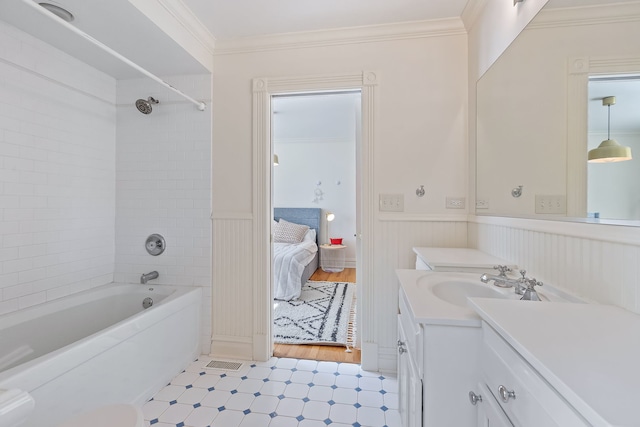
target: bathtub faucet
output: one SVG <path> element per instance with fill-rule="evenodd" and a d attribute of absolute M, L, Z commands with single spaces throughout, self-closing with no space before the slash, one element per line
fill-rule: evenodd
<path fill-rule="evenodd" d="M 141 284 L 145 284 L 150 280 L 156 279 L 159 277 L 159 273 L 157 271 L 154 271 L 144 274 L 141 275 L 140 282 Z"/>

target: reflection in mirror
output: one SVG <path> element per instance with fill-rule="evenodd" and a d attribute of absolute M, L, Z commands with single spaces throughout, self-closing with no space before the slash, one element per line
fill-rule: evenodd
<path fill-rule="evenodd" d="M 588 149 L 592 150 L 599 146 L 603 140 L 613 139 L 637 157 L 640 153 L 640 75 L 625 75 L 623 76 L 601 76 L 590 79 L 588 89 L 589 98 L 588 121 Z M 640 168 L 636 157 L 636 161 L 619 161 L 611 163 L 588 163 L 588 189 L 587 204 L 588 217 L 614 219 L 633 219 L 640 220 Z"/>
<path fill-rule="evenodd" d="M 640 39 L 640 1 L 582 0 L 551 0 L 477 83 L 477 176 L 476 182 L 477 214 L 523 217 L 584 220 L 589 215 L 615 219 L 640 220 L 640 179 L 640 129 L 625 129 L 622 121 L 635 89 L 602 89 L 606 94 L 589 85 L 590 78 L 606 76 L 640 75 L 640 44 L 631 41 Z M 616 96 L 617 103 L 611 110 L 611 137 L 626 146 L 630 146 L 636 158 L 626 162 L 593 165 L 587 163 L 588 150 L 597 147 L 606 136 L 607 112 L 601 101 L 604 96 Z M 521 197 L 512 197 L 512 190 L 522 185 Z"/>

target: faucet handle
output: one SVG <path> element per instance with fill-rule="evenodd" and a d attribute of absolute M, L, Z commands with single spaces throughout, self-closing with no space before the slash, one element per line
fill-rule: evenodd
<path fill-rule="evenodd" d="M 522 277 L 521 278 L 522 281 L 526 281 L 527 277 L 526 279 L 526 270 L 522 269 L 523 270 L 519 270 L 519 274 L 520 273 Z"/>
<path fill-rule="evenodd" d="M 506 277 L 506 273 L 512 271 L 512 269 L 505 265 L 497 265 L 493 268 L 499 271 L 499 276 L 504 277 Z"/>
<path fill-rule="evenodd" d="M 535 286 L 543 286 L 543 282 L 538 281 L 534 278 L 529 279 L 525 278 L 524 280 L 527 285 L 527 288 L 533 290 Z"/>

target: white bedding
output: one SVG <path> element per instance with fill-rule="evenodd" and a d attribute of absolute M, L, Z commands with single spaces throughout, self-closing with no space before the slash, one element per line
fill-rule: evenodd
<path fill-rule="evenodd" d="M 301 278 L 304 268 L 310 263 L 319 249 L 314 241 L 304 241 L 296 244 L 282 243 L 274 243 L 274 299 L 287 300 L 297 299 L 300 295 L 302 285 Z"/>

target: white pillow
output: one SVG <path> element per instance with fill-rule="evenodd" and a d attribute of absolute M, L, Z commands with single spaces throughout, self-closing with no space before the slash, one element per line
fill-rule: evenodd
<path fill-rule="evenodd" d="M 278 223 L 274 227 L 274 243 L 300 243 L 304 237 L 309 227 L 305 225 L 297 224 L 286 221 L 284 219 L 280 219 Z"/>
<path fill-rule="evenodd" d="M 305 234 L 303 238 L 302 242 L 314 242 L 315 244 L 316 238 L 316 230 L 312 228 L 309 228 Z"/>

